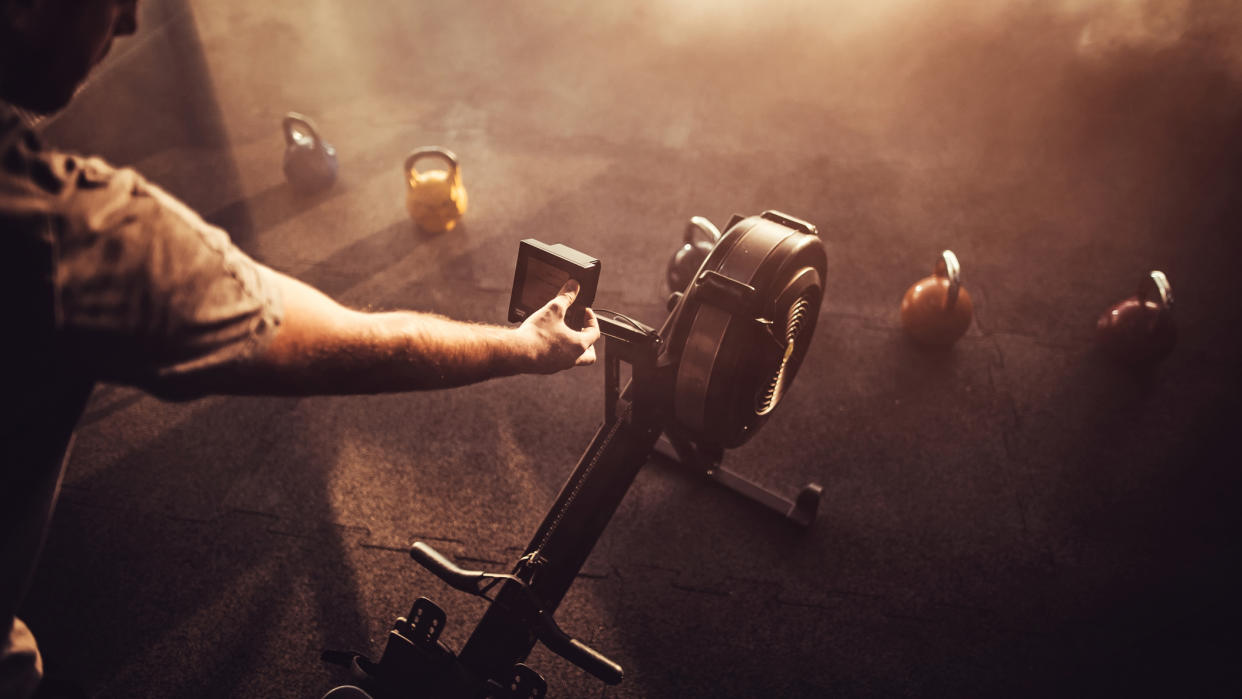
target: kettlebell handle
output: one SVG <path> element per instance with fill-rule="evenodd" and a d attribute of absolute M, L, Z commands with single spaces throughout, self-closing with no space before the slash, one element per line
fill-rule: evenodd
<path fill-rule="evenodd" d="M 408 156 L 405 161 L 404 166 L 407 176 L 416 172 L 414 168 L 415 163 L 420 159 L 427 156 L 439 156 L 449 163 L 450 167 L 449 178 L 455 177 L 458 166 L 457 156 L 448 149 L 436 146 L 415 148 Z"/>
<path fill-rule="evenodd" d="M 1156 300 L 1164 310 L 1171 310 L 1174 299 L 1170 284 L 1165 274 L 1159 270 L 1153 270 L 1144 278 L 1140 284 L 1137 295 L 1140 302 L 1145 304 L 1148 300 Z"/>
<path fill-rule="evenodd" d="M 694 244 L 696 236 L 702 236 L 713 246 L 718 243 L 722 235 L 718 228 L 707 218 L 700 216 L 694 216 L 689 221 L 685 229 L 683 237 L 684 243 L 692 245 Z"/>
<path fill-rule="evenodd" d="M 312 145 L 319 146 L 320 140 L 317 131 L 308 117 L 295 112 L 288 112 L 282 121 L 282 125 L 287 145 L 291 145 L 298 142 L 294 135 L 295 131 L 301 130 L 307 133 L 312 140 Z"/>
<path fill-rule="evenodd" d="M 935 276 L 948 278 L 949 287 L 944 306 L 945 310 L 953 308 L 958 298 L 961 284 L 960 279 L 960 264 L 955 254 L 950 250 L 942 250 L 941 255 L 936 264 L 934 271 Z"/>

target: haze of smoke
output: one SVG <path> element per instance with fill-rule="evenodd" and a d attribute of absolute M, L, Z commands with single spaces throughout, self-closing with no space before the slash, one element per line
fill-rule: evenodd
<path fill-rule="evenodd" d="M 1190 35 L 1215 35 L 1225 38 L 1242 38 L 1242 14 L 1235 0 L 1011 0 L 1007 2 L 979 2 L 975 0 L 869 0 L 865 2 L 841 0 L 646 0 L 617 13 L 637 14 L 646 22 L 660 27 L 666 40 L 674 43 L 703 41 L 707 37 L 726 38 L 749 34 L 783 33 L 798 40 L 816 40 L 831 43 L 905 41 L 917 38 L 927 42 L 958 30 L 1021 33 L 1023 24 L 1033 21 L 1054 22 L 1063 28 L 1062 40 L 1076 47 L 1083 56 L 1098 56 L 1115 50 L 1134 49 L 1156 50 L 1168 47 Z M 1234 65 L 1242 69 L 1242 51 L 1231 55 Z"/>
<path fill-rule="evenodd" d="M 961 231 L 976 231 L 977 241 L 1017 249 L 1023 236 L 1038 235 L 1066 250 L 1093 244 L 1094 254 L 1128 252 L 1141 265 L 1224 259 L 1240 245 L 1225 233 L 1239 216 L 1236 191 L 1242 152 L 1242 20 L 1237 0 L 1018 0 L 1003 2 L 902 0 L 813 2 L 809 0 L 682 1 L 650 0 L 639 5 L 634 31 L 655 31 L 670 48 L 670 60 L 696 61 L 701 72 L 692 87 L 713 97 L 712 108 L 730 114 L 732 133 L 764 132 L 764 138 L 793 152 L 820 152 L 827 162 L 879 162 L 893 174 L 893 203 L 883 214 L 886 227 L 943 227 L 952 219 Z M 797 142 L 779 141 L 780 123 L 797 118 Z M 1207 229 L 1181 243 L 1179 233 L 1196 225 Z M 843 206 L 831 186 L 821 196 Z M 842 164 L 839 182 L 853 176 Z"/>

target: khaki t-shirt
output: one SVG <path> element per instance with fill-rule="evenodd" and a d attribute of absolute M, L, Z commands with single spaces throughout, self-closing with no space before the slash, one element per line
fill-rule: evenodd
<path fill-rule="evenodd" d="M 282 307 L 273 273 L 236 248 L 225 232 L 204 222 L 198 215 L 130 169 L 116 169 L 101 160 L 48 150 L 12 109 L 0 103 L 0 329 L 0 504 L 0 645 L 5 638 L 40 547 L 75 424 L 96 381 L 115 382 L 139 387 L 164 398 L 185 399 L 211 392 L 211 372 L 254 355 L 271 339 L 282 319 Z"/>

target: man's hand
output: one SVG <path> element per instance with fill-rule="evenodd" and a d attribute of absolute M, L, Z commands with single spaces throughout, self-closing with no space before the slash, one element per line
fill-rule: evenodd
<path fill-rule="evenodd" d="M 571 278 L 561 289 L 558 295 L 541 308 L 527 317 L 517 330 L 517 334 L 530 349 L 533 366 L 530 372 L 548 374 L 572 367 L 592 364 L 597 360 L 594 344 L 601 335 L 595 314 L 589 308 L 585 310 L 583 329 L 579 331 L 568 327 L 565 322 L 566 312 L 575 299 L 579 291 L 579 284 Z"/>

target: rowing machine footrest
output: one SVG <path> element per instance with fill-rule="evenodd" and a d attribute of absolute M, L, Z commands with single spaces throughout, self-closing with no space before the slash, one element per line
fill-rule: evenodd
<path fill-rule="evenodd" d="M 399 617 L 394 623 L 392 634 L 397 634 L 421 652 L 435 654 L 440 648 L 439 637 L 446 623 L 446 614 L 440 607 L 426 597 L 419 597 L 413 604 L 408 617 Z M 380 662 L 384 664 L 393 645 L 391 642 Z"/>
<path fill-rule="evenodd" d="M 489 681 L 488 699 L 541 699 L 547 696 L 547 684 L 545 679 L 538 673 L 528 666 L 522 663 L 516 663 L 513 667 L 507 682 L 504 686 L 494 681 Z"/>
<path fill-rule="evenodd" d="M 373 667 L 362 663 L 362 669 L 373 675 L 383 683 L 390 686 L 418 686 L 419 682 L 438 675 L 456 659 L 454 653 L 438 640 L 446 622 L 446 615 L 440 607 L 425 597 L 419 597 L 412 606 L 409 618 L 399 617 L 394 623 L 380 660 Z"/>
<path fill-rule="evenodd" d="M 823 487 L 817 483 L 812 482 L 804 486 L 797 495 L 794 506 L 786 516 L 795 523 L 802 527 L 807 528 L 813 523 L 817 515 L 823 492 Z"/>

